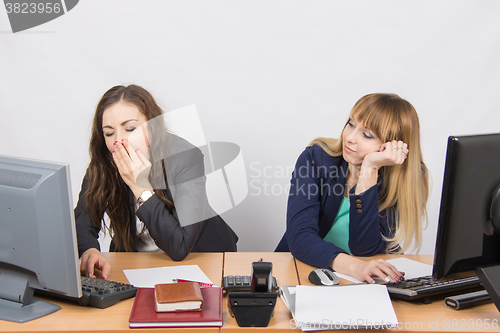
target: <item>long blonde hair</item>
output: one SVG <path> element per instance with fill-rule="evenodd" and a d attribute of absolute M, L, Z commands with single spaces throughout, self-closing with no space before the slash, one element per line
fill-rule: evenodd
<path fill-rule="evenodd" d="M 400 165 L 382 167 L 379 171 L 381 179 L 378 203 L 380 212 L 386 209 L 393 210 L 395 218 L 395 234 L 391 237 L 384 237 L 389 243 L 387 251 L 405 252 L 413 245 L 413 249 L 420 250 L 422 243 L 422 223 L 427 220 L 427 202 L 429 194 L 429 173 L 422 157 L 420 142 L 420 129 L 418 116 L 414 107 L 407 101 L 395 94 L 387 94 L 375 93 L 366 95 L 357 101 L 349 116 L 360 122 L 377 136 L 383 143 L 395 140 L 401 140 L 408 144 L 409 153 L 404 163 Z M 343 149 L 342 139 L 318 138 L 311 142 L 310 146 L 317 144 L 332 156 L 341 156 Z"/>

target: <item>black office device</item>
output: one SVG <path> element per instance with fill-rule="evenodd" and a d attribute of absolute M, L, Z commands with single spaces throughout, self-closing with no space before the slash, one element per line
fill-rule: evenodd
<path fill-rule="evenodd" d="M 82 287 L 82 300 L 88 300 L 88 305 L 94 307 L 101 308 L 105 308 L 117 303 L 118 301 L 135 296 L 137 291 L 137 288 L 129 284 L 112 281 L 85 277 L 81 277 Z"/>
<path fill-rule="evenodd" d="M 236 291 L 247 292 L 251 291 L 251 276 L 231 275 L 223 277 L 223 290 L 229 292 Z M 277 291 L 279 290 L 276 279 L 273 275 L 272 280 L 272 291 Z"/>
<path fill-rule="evenodd" d="M 480 287 L 480 280 L 473 272 L 477 267 L 500 263 L 500 223 L 499 219 L 500 161 L 500 134 L 488 134 L 468 136 L 449 136 L 448 141 L 438 227 L 432 277 L 426 277 L 426 282 L 419 286 L 421 278 L 388 284 L 388 289 L 392 297 L 410 300 L 445 293 L 450 295 L 463 292 L 473 287 Z M 462 277 L 457 273 L 466 274 L 472 277 Z"/>
<path fill-rule="evenodd" d="M 269 322 L 273 314 L 278 294 L 277 289 L 276 281 L 272 275 L 272 262 L 262 262 L 262 259 L 257 262 L 252 262 L 252 277 L 240 276 L 234 277 L 234 282 L 232 276 L 224 277 L 224 287 L 227 291 L 228 307 L 232 316 L 236 319 L 239 327 L 267 327 Z M 249 286 L 250 291 L 230 291 L 231 286 L 234 286 L 233 282 L 242 285 L 238 282 L 245 283 L 245 286 Z"/>
<path fill-rule="evenodd" d="M 484 290 L 463 294 L 452 296 L 445 298 L 445 305 L 450 308 L 455 310 L 459 310 L 479 305 L 490 303 L 492 301 L 487 291 L 485 290 Z"/>
<path fill-rule="evenodd" d="M 89 306 L 103 309 L 113 305 L 124 299 L 135 297 L 137 291 L 137 287 L 126 283 L 122 283 L 113 281 L 94 278 L 85 277 L 81 276 L 82 293 L 82 297 L 77 298 L 64 296 L 65 295 L 47 293 L 43 291 L 36 291 L 36 294 L 40 294 L 51 297 L 54 297 L 66 300 L 70 302 L 77 303 L 82 306 Z"/>
<path fill-rule="evenodd" d="M 252 263 L 251 291 L 254 292 L 272 292 L 272 262 L 263 262 L 262 259 L 260 261 Z"/>
<path fill-rule="evenodd" d="M 481 267 L 477 267 L 477 274 L 489 295 L 499 311 L 500 311 L 500 265 L 493 265 L 495 266 Z"/>
<path fill-rule="evenodd" d="M 498 193 L 500 189 L 500 134 L 453 137 L 449 138 L 445 169 L 433 270 L 433 278 L 440 279 L 453 273 L 474 270 L 480 266 L 495 264 L 500 264 L 500 221 L 492 221 L 492 212 L 497 212 L 500 207 L 498 200 Z"/>
<path fill-rule="evenodd" d="M 311 271 L 308 277 L 309 281 L 314 284 L 317 285 L 322 285 L 329 286 L 338 285 L 340 282 L 339 278 L 336 275 L 333 270 L 329 268 L 327 269 L 322 268 L 318 268 Z"/>
<path fill-rule="evenodd" d="M 476 276 L 471 276 L 445 280 L 437 280 L 430 276 L 422 276 L 424 277 L 419 277 L 396 282 L 387 283 L 386 285 L 391 297 L 406 300 L 412 300 L 424 298 L 425 303 L 430 301 L 427 297 L 445 293 L 450 293 L 455 294 L 463 290 L 480 287 L 480 279 Z"/>
<path fill-rule="evenodd" d="M 272 317 L 278 294 L 278 292 L 230 292 L 228 295 L 229 310 L 235 318 L 239 327 L 267 327 L 269 322 Z"/>

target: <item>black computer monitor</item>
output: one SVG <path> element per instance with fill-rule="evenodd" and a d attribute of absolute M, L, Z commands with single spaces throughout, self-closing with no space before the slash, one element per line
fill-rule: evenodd
<path fill-rule="evenodd" d="M 34 289 L 39 289 L 53 293 L 76 297 L 82 296 L 75 227 L 72 205 L 68 165 L 4 156 L 0 156 L 0 319 L 18 322 L 23 322 L 38 318 L 61 309 L 57 305 L 33 298 Z"/>
<path fill-rule="evenodd" d="M 480 266 L 500 264 L 500 225 L 499 216 L 500 203 L 500 134 L 489 134 L 485 135 L 461 136 L 450 136 L 448 140 L 438 228 L 433 269 L 433 277 L 438 280 L 454 273 L 474 270 Z"/>

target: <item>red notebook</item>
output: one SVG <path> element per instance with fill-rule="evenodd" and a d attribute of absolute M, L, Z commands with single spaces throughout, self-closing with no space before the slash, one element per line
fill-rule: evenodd
<path fill-rule="evenodd" d="M 200 311 L 164 312 L 156 312 L 155 305 L 154 288 L 139 288 L 136 295 L 129 319 L 129 327 L 133 328 L 150 327 L 186 327 L 205 326 L 222 327 L 222 289 L 214 287 L 212 288 L 201 288 L 202 295 L 204 300 L 204 309 Z"/>

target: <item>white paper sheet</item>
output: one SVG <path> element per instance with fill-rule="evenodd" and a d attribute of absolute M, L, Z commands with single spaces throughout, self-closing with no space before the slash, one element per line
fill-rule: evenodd
<path fill-rule="evenodd" d="M 389 263 L 393 265 L 400 271 L 405 273 L 405 278 L 408 279 L 424 276 L 432 275 L 433 266 L 416 261 L 406 258 L 397 258 L 395 259 L 385 260 Z M 336 272 L 334 273 L 339 277 L 348 280 L 355 283 L 361 283 L 361 281 L 349 275 Z M 377 278 L 374 280 L 378 283 L 384 283 L 386 282 Z"/>
<path fill-rule="evenodd" d="M 398 321 L 391 302 L 386 286 L 380 285 L 365 285 L 352 285 L 328 287 L 324 286 L 296 286 L 296 297 L 295 318 L 296 322 L 303 331 L 334 329 L 356 329 L 360 328 L 387 329 L 398 325 Z"/>
<path fill-rule="evenodd" d="M 170 283 L 174 283 L 176 279 L 182 279 L 207 283 L 212 283 L 202 270 L 200 269 L 198 265 L 182 265 L 180 266 L 162 267 L 146 269 L 139 269 L 123 270 L 130 284 L 134 285 L 136 287 L 153 288 L 155 284 Z"/>

